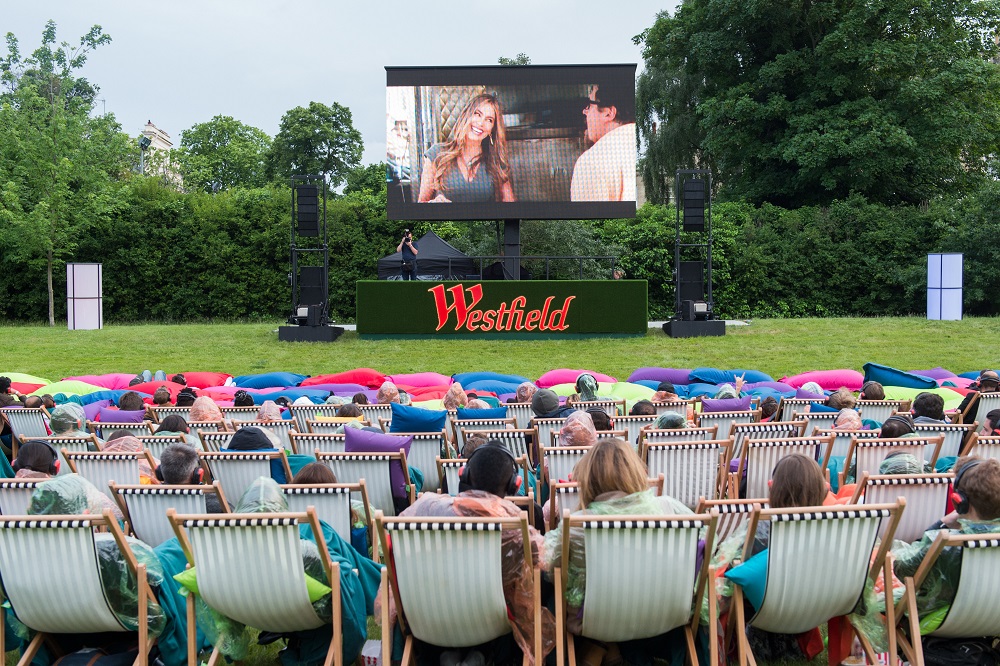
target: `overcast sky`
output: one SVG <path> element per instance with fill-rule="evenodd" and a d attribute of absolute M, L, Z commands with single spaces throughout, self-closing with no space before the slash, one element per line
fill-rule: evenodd
<path fill-rule="evenodd" d="M 38 46 L 46 20 L 56 20 L 58 40 L 74 43 L 96 23 L 114 40 L 93 53 L 81 73 L 101 88 L 96 112 L 113 112 L 127 133 L 137 135 L 148 119 L 169 134 L 177 147 L 182 130 L 225 114 L 274 135 L 286 110 L 314 101 L 349 106 L 364 140 L 364 164 L 385 159 L 385 66 L 489 65 L 524 52 L 537 64 L 637 63 L 641 72 L 641 52 L 631 38 L 653 24 L 658 11 L 675 9 L 676 0 L 509 0 L 501 2 L 362 0 L 309 0 L 293 3 L 257 0 L 172 0 L 155 4 L 139 0 L 37 0 L 33 2 L 0 1 L 0 33 L 14 32 L 25 56 Z"/>

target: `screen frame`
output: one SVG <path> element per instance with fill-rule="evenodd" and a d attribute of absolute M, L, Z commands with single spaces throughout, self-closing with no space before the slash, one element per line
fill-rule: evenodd
<path fill-rule="evenodd" d="M 530 85 L 585 84 L 607 77 L 630 77 L 635 80 L 637 64 L 537 65 L 514 66 L 502 65 L 484 66 L 400 67 L 386 66 L 387 88 L 402 86 L 483 85 Z M 436 204 L 406 203 L 400 190 L 390 186 L 387 191 L 387 220 L 440 221 L 469 221 L 501 219 L 594 219 L 635 218 L 637 203 L 630 201 L 546 201 Z M 487 209 L 497 214 L 483 217 Z M 512 83 L 512 70 L 516 72 L 516 83 Z"/>

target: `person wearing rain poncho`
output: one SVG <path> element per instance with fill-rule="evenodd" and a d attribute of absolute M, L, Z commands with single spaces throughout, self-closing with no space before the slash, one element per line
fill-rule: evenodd
<path fill-rule="evenodd" d="M 583 401 L 588 402 L 598 400 L 597 392 L 598 390 L 598 383 L 596 379 L 592 374 L 586 373 L 582 373 L 576 378 L 575 387 L 578 401 Z"/>
<path fill-rule="evenodd" d="M 667 496 L 656 496 L 649 487 L 646 468 L 634 450 L 623 440 L 612 438 L 598 441 L 574 468 L 573 478 L 579 485 L 581 509 L 575 515 L 686 515 L 692 513 L 690 509 L 674 498 Z M 580 609 L 585 605 L 586 575 L 586 559 L 583 535 L 574 531 L 570 535 L 572 548 L 567 575 L 567 585 L 564 593 L 568 609 L 566 625 L 568 631 L 577 635 L 582 629 Z M 629 664 L 642 664 L 651 663 L 650 653 L 667 654 L 664 645 L 673 645 L 674 635 L 668 634 L 664 636 L 622 643 L 612 650 L 618 649 Z M 564 526 L 560 525 L 545 535 L 543 568 L 549 575 L 561 561 Z M 584 650 L 601 650 L 596 644 Z M 609 654 L 605 659 L 614 660 Z"/>
<path fill-rule="evenodd" d="M 948 529 L 959 534 L 980 534 L 1000 532 L 1000 461 L 966 456 L 959 459 L 955 465 L 956 477 L 954 484 L 955 495 L 964 496 L 965 501 L 956 504 L 956 511 L 930 527 L 919 541 L 893 549 L 895 575 L 901 580 L 914 575 L 941 529 Z M 946 616 L 957 591 L 961 561 L 961 550 L 949 547 L 943 550 L 916 593 L 917 605 L 922 635 L 931 632 L 938 628 Z"/>
<path fill-rule="evenodd" d="M 360 555 L 325 523 L 321 521 L 322 535 L 333 563 L 339 564 L 340 576 L 344 663 L 349 664 L 358 658 L 367 637 L 367 617 L 373 613 L 373 606 L 380 579 L 380 566 Z M 196 596 L 197 629 L 230 660 L 245 660 L 256 631 L 213 610 Z M 332 628 L 327 624 L 317 629 L 279 634 L 261 632 L 257 638 L 258 643 L 267 644 L 280 640 L 287 640 L 287 646 L 278 654 L 282 664 L 317 664 L 324 660 L 332 634 Z M 261 477 L 254 481 L 238 502 L 233 513 L 280 513 L 289 511 L 283 491 L 274 480 Z M 310 525 L 300 525 L 303 573 L 324 584 L 329 584 L 317 547 L 317 542 Z M 320 618 L 329 623 L 333 616 L 331 597 L 328 593 L 313 603 L 313 609 Z M 164 567 L 169 575 L 176 576 L 184 571 L 184 558 L 172 556 L 169 565 L 165 559 Z M 177 540 L 171 539 L 156 550 L 164 560 L 163 547 L 180 550 Z M 171 656 L 177 664 L 183 663 L 183 653 Z M 183 614 L 183 603 L 179 606 Z"/>
<path fill-rule="evenodd" d="M 111 533 L 94 533 L 94 541 L 104 594 L 109 607 L 124 627 L 132 632 L 138 630 L 138 584 L 134 573 L 119 549 L 118 543 Z M 76 474 L 66 474 L 44 482 L 33 492 L 27 512 L 30 516 L 100 514 L 109 508 L 110 500 L 90 482 Z M 151 547 L 132 537 L 124 537 L 138 563 L 146 566 L 147 580 L 155 594 L 147 602 L 148 628 L 151 638 L 158 636 L 166 624 L 165 614 L 156 598 L 165 573 Z M 52 635 L 53 640 L 61 652 L 74 651 L 84 646 L 120 645 L 123 633 L 111 633 L 96 635 Z M 17 620 L 13 613 L 7 613 L 6 636 L 8 649 L 25 648 L 32 637 L 32 632 Z M 51 663 L 53 655 L 48 651 L 51 646 L 43 644 L 42 650 L 32 663 L 38 665 Z"/>
<path fill-rule="evenodd" d="M 52 411 L 50 419 L 50 426 L 53 436 L 68 437 L 87 437 L 91 434 L 85 430 L 87 418 L 82 406 L 72 402 L 68 402 L 57 407 Z M 99 443 L 103 443 L 99 438 Z"/>

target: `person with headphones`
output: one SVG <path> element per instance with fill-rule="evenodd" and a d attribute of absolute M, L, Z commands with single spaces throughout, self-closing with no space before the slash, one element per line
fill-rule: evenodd
<path fill-rule="evenodd" d="M 196 450 L 188 444 L 176 443 L 169 446 L 162 452 L 159 465 L 155 471 L 155 477 L 160 483 L 170 485 L 200 485 L 204 483 L 204 471 L 202 467 Z M 208 493 L 206 497 L 206 508 L 209 513 L 225 513 L 218 496 L 214 493 Z"/>
<path fill-rule="evenodd" d="M 493 440 L 472 451 L 460 475 L 460 491 L 457 496 L 435 493 L 424 493 L 409 507 L 399 516 L 442 517 L 518 517 L 522 515 L 521 510 L 503 497 L 516 494 L 521 483 L 514 456 L 500 441 Z M 529 533 L 532 562 L 525 561 L 521 530 L 504 530 L 501 545 L 504 595 L 513 621 L 513 638 L 524 654 L 532 654 L 534 642 L 534 621 L 532 581 L 532 570 L 540 565 L 539 554 L 543 545 L 543 537 L 534 527 L 529 525 Z M 555 622 L 551 610 L 542 609 L 542 638 L 543 652 L 548 653 L 555 645 Z M 507 646 L 491 645 L 466 655 L 464 663 L 477 663 L 480 656 L 474 653 L 497 654 Z M 449 653 L 442 655 L 441 663 L 461 661 L 459 655 Z M 402 646 L 402 641 L 395 641 L 395 645 Z"/>
<path fill-rule="evenodd" d="M 974 389 L 968 393 L 958 407 L 958 412 L 963 415 L 963 422 L 969 423 L 973 421 L 978 413 L 979 397 L 979 393 L 991 393 L 1000 391 L 1000 374 L 992 370 L 982 370 L 976 381 L 969 385 L 968 389 Z"/>
<path fill-rule="evenodd" d="M 60 463 L 57 452 L 46 442 L 35 440 L 26 442 L 18 448 L 18 457 L 12 462 L 12 467 L 15 472 L 15 478 L 50 478 L 57 475 L 60 467 Z"/>
<path fill-rule="evenodd" d="M 955 510 L 928 528 L 919 541 L 894 551 L 894 572 L 901 581 L 908 576 L 914 576 L 940 530 L 948 529 L 960 534 L 980 534 L 1000 532 L 1000 461 L 993 459 L 981 459 L 974 456 L 963 456 L 956 462 L 951 498 Z M 931 614 L 948 608 L 955 597 L 961 563 L 961 553 L 953 548 L 945 548 L 939 556 L 933 568 L 917 592 L 918 613 L 922 619 Z"/>

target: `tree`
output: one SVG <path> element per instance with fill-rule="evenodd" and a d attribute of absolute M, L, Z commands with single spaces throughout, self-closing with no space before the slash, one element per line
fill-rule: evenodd
<path fill-rule="evenodd" d="M 114 208 L 114 198 L 108 193 L 110 181 L 127 170 L 129 142 L 112 115 L 90 117 L 96 87 L 75 76 L 91 51 L 112 39 L 96 24 L 75 47 L 66 42 L 56 43 L 56 24 L 49 20 L 43 32 L 41 46 L 25 59 L 20 55 L 18 39 L 9 32 L 6 37 L 8 54 L 0 59 L 0 77 L 5 91 L 0 96 L 0 184 L 4 196 L 0 199 L 7 238 L 4 244 L 12 260 L 28 265 L 43 263 L 46 268 L 49 324 L 54 325 L 53 266 L 70 254 L 87 227 Z"/>
<path fill-rule="evenodd" d="M 677 167 L 711 167 L 727 197 L 786 205 L 823 204 L 858 193 L 872 200 L 890 204 L 924 201 L 944 191 L 967 191 L 985 179 L 989 156 L 997 152 L 1000 135 L 1000 70 L 990 59 L 998 54 L 994 37 L 1000 29 L 1000 7 L 996 3 L 962 0 L 946 3 L 895 0 L 740 3 L 727 0 L 684 0 L 674 16 L 660 13 L 654 25 L 635 39 L 643 44 L 645 70 L 638 83 L 637 102 L 640 130 L 648 147 L 643 167 L 648 192 L 661 198 Z"/>
<path fill-rule="evenodd" d="M 261 187 L 267 183 L 267 158 L 271 145 L 271 139 L 265 132 L 228 116 L 219 115 L 207 122 L 197 124 L 182 132 L 180 146 L 174 156 L 178 164 L 186 187 L 211 192 L 229 189 L 233 187 Z"/>
<path fill-rule="evenodd" d="M 331 189 L 335 189 L 343 183 L 349 171 L 359 165 L 363 149 L 362 135 L 353 127 L 351 111 L 335 102 L 330 106 L 317 102 L 310 102 L 308 108 L 297 107 L 285 113 L 281 120 L 279 131 L 273 141 L 268 161 L 270 174 L 274 179 L 286 182 L 293 175 L 309 175 L 322 174 L 326 176 Z"/>
<path fill-rule="evenodd" d="M 513 58 L 508 58 L 501 55 L 498 59 L 498 64 L 509 66 L 522 66 L 531 64 L 531 58 L 522 52 Z"/>
<path fill-rule="evenodd" d="M 357 167 L 348 172 L 346 176 L 346 186 L 344 190 L 344 194 L 359 193 L 366 193 L 372 195 L 385 194 L 387 187 L 386 175 L 387 165 L 383 163 L 379 163 Z"/>

